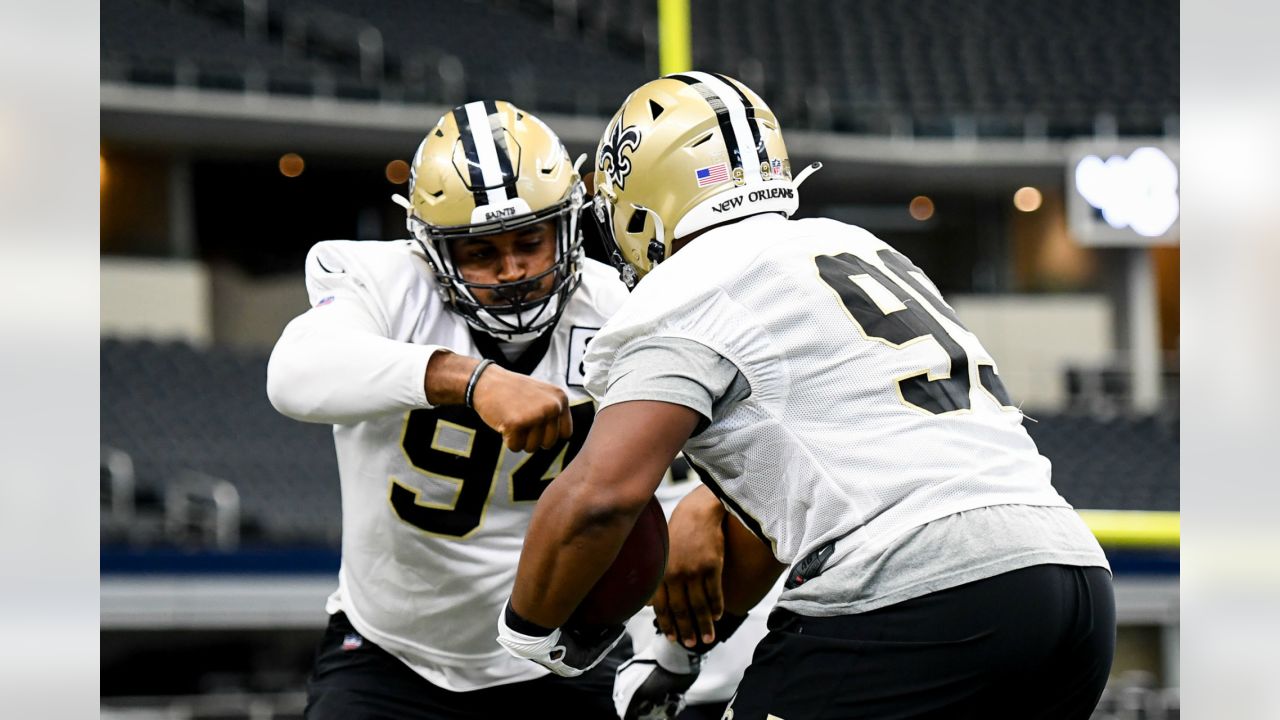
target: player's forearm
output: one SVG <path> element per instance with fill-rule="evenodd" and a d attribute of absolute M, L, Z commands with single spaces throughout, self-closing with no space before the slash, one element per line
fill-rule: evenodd
<path fill-rule="evenodd" d="M 361 332 L 326 332 L 298 318 L 286 328 L 271 355 L 267 376 L 267 394 L 273 406 L 284 415 L 306 422 L 345 424 L 388 413 L 402 412 L 428 405 L 423 379 L 429 360 L 438 347 L 409 344 Z"/>
<path fill-rule="evenodd" d="M 672 459 L 690 436 L 698 421 L 697 412 L 679 405 L 655 401 L 631 401 L 608 406 L 598 414 L 581 452 L 549 486 L 538 501 L 525 541 L 512 598 L 512 608 L 525 619 L 549 628 L 561 626 L 612 562 L 633 527 L 637 517 L 653 495 Z"/>
<path fill-rule="evenodd" d="M 725 561 L 722 577 L 725 612 L 736 615 L 746 615 L 769 592 L 787 566 L 777 561 L 770 546 L 748 530 L 732 514 L 726 513 L 724 521 Z"/>
<path fill-rule="evenodd" d="M 722 524 L 727 513 L 722 503 L 706 485 L 699 483 L 697 487 L 680 500 L 672 514 L 672 522 L 678 522 L 677 512 L 680 518 L 689 517 L 692 523 L 699 525 L 713 525 L 718 527 Z"/>
<path fill-rule="evenodd" d="M 449 351 L 442 351 L 433 354 L 427 366 L 424 382 L 428 402 L 433 405 L 449 405 L 464 404 L 466 389 L 480 360 L 476 358 L 457 354 Z"/>
<path fill-rule="evenodd" d="M 540 499 L 528 530 L 512 596 L 512 608 L 522 617 L 544 627 L 553 628 L 563 625 L 591 588 L 610 566 L 634 525 L 644 503 L 627 501 L 619 496 L 594 497 L 590 488 L 580 478 L 582 466 L 575 463 L 549 486 Z"/>

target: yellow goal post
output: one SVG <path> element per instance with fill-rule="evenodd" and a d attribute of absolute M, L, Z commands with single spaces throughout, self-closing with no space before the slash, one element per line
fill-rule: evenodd
<path fill-rule="evenodd" d="M 1162 549 L 1175 550 L 1180 548 L 1180 512 L 1102 510 L 1081 509 L 1077 511 L 1103 546 L 1112 548 L 1157 550 Z"/>

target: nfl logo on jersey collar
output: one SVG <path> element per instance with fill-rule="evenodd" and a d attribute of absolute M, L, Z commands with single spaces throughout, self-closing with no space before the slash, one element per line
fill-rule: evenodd
<path fill-rule="evenodd" d="M 345 651 L 352 651 L 360 648 L 363 644 L 363 639 L 358 633 L 349 633 L 345 635 L 341 648 Z"/>

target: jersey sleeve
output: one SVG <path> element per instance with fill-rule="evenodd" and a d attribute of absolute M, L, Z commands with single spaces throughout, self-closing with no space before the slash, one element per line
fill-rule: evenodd
<path fill-rule="evenodd" d="M 424 384 L 428 360 L 441 347 L 404 342 L 391 338 L 389 311 L 373 289 L 374 275 L 338 243 L 321 243 L 313 247 L 306 260 L 306 284 L 312 308 L 288 323 L 272 352 L 267 371 L 267 396 L 280 413 L 301 421 L 338 424 L 348 424 L 378 415 L 429 407 Z"/>
<path fill-rule="evenodd" d="M 685 406 L 698 412 L 703 418 L 702 427 L 713 420 L 721 406 L 749 396 L 749 387 L 734 364 L 707 346 L 683 337 L 655 336 L 633 341 L 624 347 L 610 367 L 606 389 L 601 402 L 601 408 L 622 402 L 638 400 L 660 401 Z"/>

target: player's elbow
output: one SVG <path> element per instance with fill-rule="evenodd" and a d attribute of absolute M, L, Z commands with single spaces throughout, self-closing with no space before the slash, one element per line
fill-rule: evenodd
<path fill-rule="evenodd" d="M 290 338 L 289 329 L 285 333 L 275 347 L 268 361 L 266 383 L 266 391 L 269 402 L 280 413 L 293 419 L 308 422 L 319 422 L 324 421 L 319 417 L 319 409 L 312 393 L 307 392 L 306 366 L 303 360 L 305 355 Z"/>
<path fill-rule="evenodd" d="M 593 463 L 582 468 L 581 480 L 574 484 L 574 503 L 578 508 L 582 524 L 586 526 L 602 527 L 634 521 L 653 495 L 657 482 L 650 483 L 641 478 L 623 473 L 613 473 L 612 467 L 602 464 Z"/>
<path fill-rule="evenodd" d="M 287 369 L 288 362 L 283 359 L 279 347 L 273 352 L 268 363 L 266 382 L 266 389 L 268 400 L 277 412 L 294 419 L 305 420 L 306 413 L 295 390 L 295 385 Z"/>
<path fill-rule="evenodd" d="M 622 495 L 610 493 L 601 497 L 590 498 L 581 505 L 585 525 L 593 525 L 606 526 L 620 523 L 624 524 L 634 519 L 646 505 L 648 497 L 642 498 L 638 495 Z"/>
<path fill-rule="evenodd" d="M 615 496 L 603 497 L 591 498 L 577 504 L 576 511 L 572 516 L 570 536 L 580 538 L 598 538 L 616 534 L 620 537 L 625 537 L 627 531 L 634 523 L 645 504 L 635 505 L 629 502 L 621 502 Z"/>

